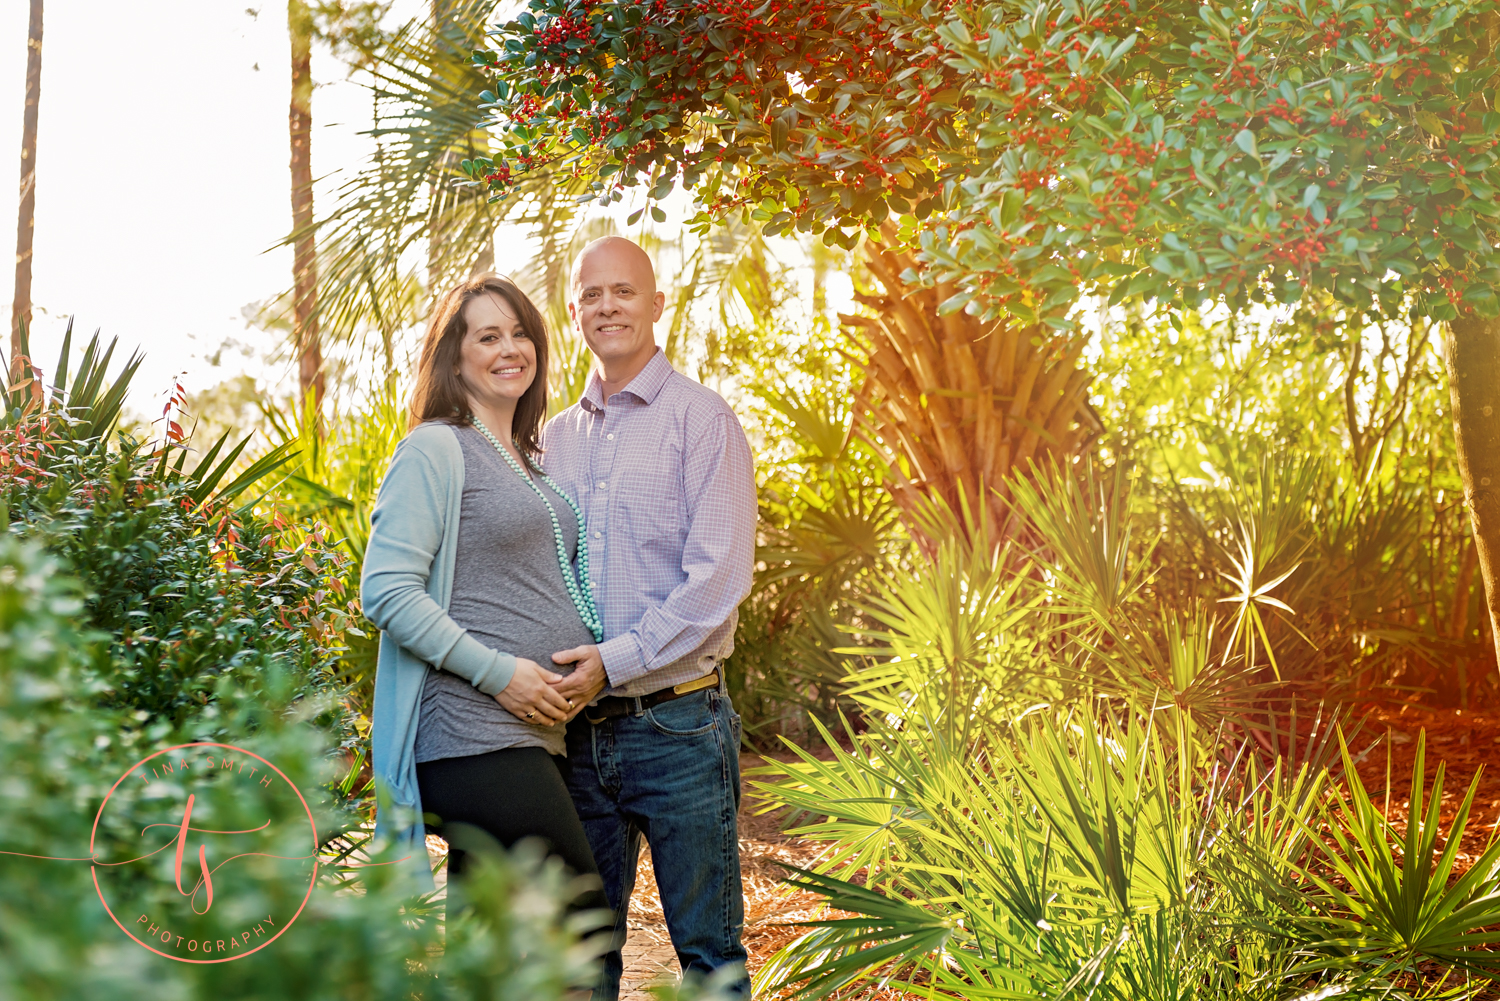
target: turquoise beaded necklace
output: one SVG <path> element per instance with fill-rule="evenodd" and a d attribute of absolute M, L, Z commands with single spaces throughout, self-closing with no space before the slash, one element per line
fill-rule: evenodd
<path fill-rule="evenodd" d="M 589 570 L 588 546 L 584 530 L 584 520 L 576 503 L 545 474 L 540 474 L 544 483 L 565 500 L 574 514 L 578 528 L 578 570 L 576 578 L 568 560 L 566 546 L 559 520 L 551 503 L 537 485 L 533 477 L 526 473 L 501 443 L 477 417 L 471 416 L 470 422 L 496 449 L 515 473 L 525 481 L 542 501 L 551 519 L 559 564 L 566 589 L 584 624 L 590 631 L 597 643 L 602 640 L 602 626 L 595 602 Z"/>

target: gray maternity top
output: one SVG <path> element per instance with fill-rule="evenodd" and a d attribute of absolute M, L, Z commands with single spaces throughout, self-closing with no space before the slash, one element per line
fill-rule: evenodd
<path fill-rule="evenodd" d="M 464 456 L 464 480 L 449 616 L 483 644 L 566 674 L 573 668 L 552 665 L 551 653 L 595 642 L 567 592 L 560 569 L 551 519 L 542 501 L 475 427 L 455 426 Z M 525 724 L 463 678 L 440 669 L 430 670 L 425 681 L 415 743 L 415 759 L 418 763 L 509 748 L 537 746 L 553 754 L 564 754 L 564 727 Z M 576 555 L 578 522 L 565 499 L 537 480 L 557 516 L 570 559 Z"/>

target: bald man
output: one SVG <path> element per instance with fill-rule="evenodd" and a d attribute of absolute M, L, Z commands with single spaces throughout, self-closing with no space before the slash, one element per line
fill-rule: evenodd
<path fill-rule="evenodd" d="M 556 652 L 554 662 L 577 664 L 572 673 L 555 681 L 559 693 L 584 707 L 568 727 L 569 786 L 617 918 L 617 946 L 622 944 L 642 836 L 649 844 L 668 928 L 685 977 L 737 965 L 733 989 L 749 997 L 741 935 L 743 911 L 736 818 L 740 795 L 740 721 L 727 694 L 723 663 L 732 650 L 738 605 L 751 590 L 757 511 L 753 458 L 734 411 L 716 393 L 676 372 L 656 345 L 653 328 L 665 305 L 648 255 L 629 240 L 611 236 L 586 246 L 572 269 L 569 313 L 597 362 L 581 400 L 548 423 L 542 437 L 544 470 L 578 502 L 583 514 L 590 574 L 604 629 L 601 643 Z M 622 964 L 617 950 L 606 957 L 604 998 L 617 998 Z"/>

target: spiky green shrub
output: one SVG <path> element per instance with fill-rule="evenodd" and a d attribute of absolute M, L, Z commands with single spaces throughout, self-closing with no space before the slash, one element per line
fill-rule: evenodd
<path fill-rule="evenodd" d="M 766 440 L 758 455 L 760 532 L 754 590 L 741 607 L 735 653 L 730 662 L 730 689 L 750 739 L 769 744 L 778 733 L 801 738 L 811 735 L 809 720 L 835 725 L 840 710 L 852 708 L 843 692 L 848 657 L 837 651 L 848 642 L 842 629 L 861 617 L 860 604 L 887 570 L 901 563 L 909 547 L 888 494 L 880 484 L 885 470 L 869 448 L 848 433 L 853 411 L 848 392 L 820 368 L 818 380 L 804 392 L 779 382 L 754 387 L 760 403 L 756 413 Z M 819 360 L 816 355 L 804 364 L 812 368 Z"/>
<path fill-rule="evenodd" d="M 758 974 L 758 987 L 814 998 L 879 982 L 933 996 L 973 998 L 1230 999 L 1356 996 L 1478 997 L 1496 968 L 1489 927 L 1500 923 L 1500 846 L 1449 887 L 1473 787 L 1452 830 L 1441 831 L 1435 805 L 1423 810 L 1421 765 L 1412 785 L 1413 818 L 1403 841 L 1373 806 L 1342 747 L 1342 714 L 1304 707 L 1269 685 L 1275 634 L 1256 625 L 1263 585 L 1239 587 L 1223 613 L 1179 611 L 1152 591 L 1153 570 L 1132 546 L 1128 499 L 1121 480 L 1040 470 L 1034 485 L 1016 490 L 1022 551 L 951 542 L 908 576 L 893 578 L 867 610 L 880 627 L 862 630 L 861 662 L 845 680 L 866 725 L 845 750 L 825 731 L 828 754 L 765 767 L 756 784 L 771 805 L 792 809 L 798 834 L 826 846 L 816 870 L 793 875 L 792 885 L 820 894 L 835 911 L 778 954 Z"/>

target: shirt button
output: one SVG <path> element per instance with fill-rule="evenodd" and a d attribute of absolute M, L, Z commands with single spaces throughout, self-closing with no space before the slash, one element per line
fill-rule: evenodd
<path fill-rule="evenodd" d="M 608 440 L 614 440 L 615 436 L 612 432 L 606 435 L 607 439 Z"/>
<path fill-rule="evenodd" d="M 599 481 L 596 485 L 599 490 L 607 489 L 607 483 L 604 481 Z"/>
<path fill-rule="evenodd" d="M 596 530 L 593 534 L 595 539 L 599 539 L 602 538 L 602 532 Z"/>

